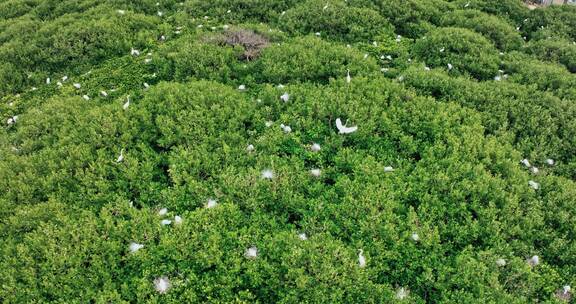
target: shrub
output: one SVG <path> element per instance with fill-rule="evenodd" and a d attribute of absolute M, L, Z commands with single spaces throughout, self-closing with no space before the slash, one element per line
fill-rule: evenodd
<path fill-rule="evenodd" d="M 243 50 L 215 44 L 211 43 L 193 42 L 181 42 L 173 47 L 175 52 L 168 52 L 168 58 L 173 62 L 174 70 L 174 75 L 175 79 L 182 81 L 192 77 L 198 79 L 210 79 L 224 82 L 230 79 L 233 71 L 233 66 L 243 52 Z"/>
<path fill-rule="evenodd" d="M 393 28 L 387 21 L 374 10 L 363 8 L 351 7 L 340 1 L 327 3 L 322 0 L 309 0 L 287 11 L 285 15 L 279 21 L 282 28 L 292 33 L 309 34 L 319 32 L 321 35 L 330 39 L 352 42 L 365 41 L 371 41 L 380 35 L 393 33 Z"/>
<path fill-rule="evenodd" d="M 489 39 L 500 49 L 509 51 L 510 50 L 517 50 L 522 46 L 523 40 L 514 27 L 501 19 L 495 16 L 475 10 L 457 10 L 445 16 L 442 21 L 443 25 L 457 27 L 466 28 L 477 32 Z"/>
<path fill-rule="evenodd" d="M 373 1 L 379 6 L 379 12 L 391 22 L 395 26 L 397 33 L 410 38 L 416 38 L 421 37 L 434 28 L 435 26 L 440 24 L 441 17 L 448 11 L 453 10 L 453 5 L 447 1 L 441 0 L 414 0 L 402 1 L 386 0 L 384 1 Z"/>
<path fill-rule="evenodd" d="M 556 39 L 545 39 L 541 40 L 534 40 L 527 44 L 526 52 L 533 55 L 543 61 L 554 61 L 564 65 L 569 70 L 573 73 L 576 73 L 576 45 L 566 40 Z"/>
<path fill-rule="evenodd" d="M 271 46 L 263 51 L 261 57 L 256 63 L 255 69 L 258 71 L 259 81 L 274 83 L 286 83 L 296 81 L 310 81 L 326 83 L 329 79 L 339 77 L 344 79 L 348 68 L 352 75 L 365 75 L 377 71 L 377 66 L 372 58 L 368 58 L 364 59 L 364 55 L 356 50 L 326 42 L 316 37 L 309 36 L 304 38 L 298 38 L 284 44 Z"/>
<path fill-rule="evenodd" d="M 492 15 L 495 15 L 508 20 L 512 25 L 517 24 L 521 24 L 524 20 L 524 19 L 529 17 L 530 11 L 525 4 L 523 0 L 503 0 L 499 1 L 483 0 L 457 0 L 453 2 L 458 8 L 469 9 L 476 9 Z"/>
<path fill-rule="evenodd" d="M 433 31 L 428 35 L 418 40 L 415 44 L 412 51 L 416 58 L 423 61 L 428 65 L 432 67 L 446 67 L 449 63 L 454 67 L 453 71 L 460 73 L 467 73 L 476 78 L 484 80 L 493 78 L 497 73 L 500 59 L 497 52 L 492 43 L 482 36 L 469 30 L 457 28 L 440 28 Z"/>

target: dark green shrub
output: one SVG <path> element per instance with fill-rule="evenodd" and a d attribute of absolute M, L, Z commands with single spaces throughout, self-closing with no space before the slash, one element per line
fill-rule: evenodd
<path fill-rule="evenodd" d="M 304 0 L 271 1 L 265 0 L 219 0 L 211 1 L 195 0 L 185 1 L 184 7 L 189 14 L 197 17 L 210 16 L 214 18 L 224 18 L 228 20 L 234 20 L 244 22 L 272 22 L 276 20 L 280 17 L 282 12 L 288 10 Z"/>
<path fill-rule="evenodd" d="M 540 30 L 544 27 L 545 32 L 556 37 L 567 39 L 572 41 L 576 40 L 576 31 L 573 30 L 576 28 L 576 7 L 569 5 L 563 5 L 561 6 L 553 6 L 542 9 L 542 8 L 533 10 L 524 25 L 526 33 L 528 33 L 528 38 L 534 38 L 543 39 L 548 37 L 540 34 Z"/>
<path fill-rule="evenodd" d="M 502 0 L 498 1 L 484 0 L 457 0 L 453 3 L 459 8 L 466 9 L 476 9 L 487 13 L 493 15 L 508 19 L 512 25 L 519 25 L 523 23 L 524 19 L 529 17 L 530 11 L 524 3 L 523 0 Z"/>
<path fill-rule="evenodd" d="M 431 67 L 446 67 L 450 63 L 453 67 L 453 72 L 462 73 L 467 73 L 476 78 L 484 80 L 493 78 L 497 73 L 500 59 L 497 52 L 492 43 L 481 35 L 466 29 L 456 28 L 440 28 L 431 32 L 426 36 L 418 40 L 413 47 L 412 51 L 416 58 L 424 62 Z"/>
<path fill-rule="evenodd" d="M 560 39 L 544 39 L 542 40 L 534 40 L 527 44 L 525 51 L 528 53 L 533 55 L 543 61 L 554 61 L 564 65 L 569 70 L 573 73 L 576 73 L 576 45 L 569 41 Z"/>
<path fill-rule="evenodd" d="M 263 51 L 261 56 L 256 63 L 255 69 L 258 71 L 258 80 L 271 83 L 285 83 L 297 81 L 311 81 L 325 83 L 331 78 L 344 78 L 349 68 L 351 75 L 364 75 L 372 73 L 379 70 L 373 58 L 364 58 L 364 54 L 354 49 L 327 42 L 312 36 L 303 38 L 298 38 L 283 44 L 277 45 L 273 45 Z"/>
<path fill-rule="evenodd" d="M 516 29 L 505 21 L 495 16 L 475 10 L 467 9 L 469 10 L 457 10 L 445 16 L 442 20 L 443 25 L 470 29 L 483 35 L 490 40 L 500 49 L 509 51 L 519 49 L 523 43 L 523 40 Z"/>
<path fill-rule="evenodd" d="M 307 1 L 294 7 L 286 12 L 286 15 L 279 20 L 280 26 L 291 33 L 312 34 L 317 32 L 328 39 L 339 40 L 349 42 L 369 42 L 381 35 L 390 35 L 394 32 L 392 26 L 376 11 L 369 9 L 348 6 L 344 1 L 328 2 L 321 0 L 307 0 Z"/>
<path fill-rule="evenodd" d="M 435 27 L 435 25 L 439 25 L 442 17 L 446 12 L 453 9 L 453 5 L 447 1 L 441 0 L 411 0 L 403 1 L 385 0 L 383 1 L 373 1 L 378 5 L 380 13 L 385 17 L 395 26 L 397 33 L 410 38 L 417 38 L 422 36 Z"/>
<path fill-rule="evenodd" d="M 174 75 L 175 79 L 183 81 L 189 78 L 204 79 L 209 79 L 224 82 L 228 81 L 231 77 L 233 69 L 233 65 L 239 60 L 239 56 L 242 54 L 243 50 L 230 47 L 217 45 L 216 43 L 204 42 L 184 42 L 174 46 L 174 52 L 168 53 L 168 58 L 173 62 L 174 68 Z"/>

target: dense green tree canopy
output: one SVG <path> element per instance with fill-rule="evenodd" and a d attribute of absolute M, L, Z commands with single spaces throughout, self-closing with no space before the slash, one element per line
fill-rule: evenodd
<path fill-rule="evenodd" d="M 0 4 L 0 303 L 564 303 L 575 300 L 569 286 L 576 286 L 576 82 L 576 8 L 567 6 L 530 10 L 519 0 L 492 1 L 484 0 L 328 0 L 136 1 L 120 0 L 7 0 Z"/>

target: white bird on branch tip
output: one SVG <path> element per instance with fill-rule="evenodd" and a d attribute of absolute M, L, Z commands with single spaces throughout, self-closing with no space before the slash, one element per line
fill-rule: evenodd
<path fill-rule="evenodd" d="M 123 104 L 122 108 L 124 109 L 122 110 L 127 110 L 129 108 L 130 104 L 130 96 L 127 96 L 127 101 Z"/>
<path fill-rule="evenodd" d="M 290 96 L 286 91 L 284 94 L 280 96 L 280 99 L 285 102 L 288 102 L 290 97 Z"/>
<path fill-rule="evenodd" d="M 144 247 L 144 245 L 138 243 L 132 242 L 131 242 L 129 246 L 129 250 L 131 253 L 135 253 L 136 252 Z"/>
<path fill-rule="evenodd" d="M 253 246 L 247 249 L 246 250 L 244 256 L 249 259 L 253 259 L 257 258 L 258 252 L 258 251 L 257 247 Z"/>

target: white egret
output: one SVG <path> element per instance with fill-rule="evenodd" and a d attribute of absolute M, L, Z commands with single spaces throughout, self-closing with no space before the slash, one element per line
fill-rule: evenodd
<path fill-rule="evenodd" d="M 406 288 L 402 287 L 398 289 L 396 293 L 396 298 L 399 300 L 403 300 L 409 296 L 409 292 Z"/>
<path fill-rule="evenodd" d="M 290 97 L 290 96 L 286 91 L 284 94 L 280 96 L 280 99 L 285 102 L 288 102 Z"/>
<path fill-rule="evenodd" d="M 161 294 L 163 294 L 167 292 L 171 287 L 171 284 L 169 280 L 166 276 L 163 276 L 154 280 L 155 290 Z"/>
<path fill-rule="evenodd" d="M 161 221 L 161 225 L 166 226 L 164 225 L 169 225 L 173 222 L 170 220 L 165 219 Z"/>
<path fill-rule="evenodd" d="M 264 179 L 272 179 L 274 178 L 274 174 L 272 170 L 270 169 L 266 169 L 261 172 L 261 178 Z"/>
<path fill-rule="evenodd" d="M 212 208 L 216 207 L 218 203 L 217 202 L 215 199 L 208 199 L 206 206 L 206 208 Z"/>
<path fill-rule="evenodd" d="M 420 239 L 419 235 L 416 233 L 412 233 L 411 235 L 411 239 L 416 242 L 418 242 Z"/>
<path fill-rule="evenodd" d="M 311 169 L 310 172 L 311 175 L 315 177 L 320 177 L 321 175 L 321 170 L 319 169 Z"/>
<path fill-rule="evenodd" d="M 359 267 L 362 268 L 366 267 L 366 260 L 363 254 L 363 249 L 361 249 L 359 250 L 358 261 Z"/>
<path fill-rule="evenodd" d="M 51 82 L 51 79 L 50 78 L 46 78 L 46 83 L 48 86 Z"/>
<path fill-rule="evenodd" d="M 242 91 L 246 90 L 246 86 L 244 84 L 240 84 L 242 85 L 239 85 L 238 90 Z"/>
<path fill-rule="evenodd" d="M 251 152 L 254 151 L 255 148 L 254 147 L 252 144 L 249 144 L 246 149 L 247 152 Z"/>
<path fill-rule="evenodd" d="M 124 149 L 121 149 L 120 155 L 118 157 L 116 161 L 118 163 L 122 162 L 124 160 L 124 156 L 123 153 Z"/>
<path fill-rule="evenodd" d="M 529 167 L 527 168 L 531 167 L 531 165 L 529 161 L 527 160 L 529 159 L 524 159 L 520 161 L 522 162 L 521 163 L 527 167 Z"/>
<path fill-rule="evenodd" d="M 82 98 L 87 101 L 91 99 L 90 98 L 88 95 L 83 95 Z"/>
<path fill-rule="evenodd" d="M 167 214 L 168 213 L 168 209 L 167 208 L 163 208 L 159 210 L 158 213 L 159 216 L 163 216 Z"/>
<path fill-rule="evenodd" d="M 449 63 L 447 64 L 448 70 L 452 70 L 453 69 L 453 65 Z"/>
<path fill-rule="evenodd" d="M 528 182 L 530 186 L 531 187 L 535 190 L 538 190 L 540 188 L 540 184 L 532 180 L 531 180 Z"/>
<path fill-rule="evenodd" d="M 258 251 L 257 247 L 253 246 L 247 249 L 246 250 L 244 256 L 249 259 L 253 259 L 257 258 L 258 252 Z"/>
<path fill-rule="evenodd" d="M 317 143 L 313 143 L 310 148 L 311 150 L 311 151 L 315 152 L 319 152 L 321 150 L 321 146 Z"/>
<path fill-rule="evenodd" d="M 130 104 L 130 96 L 127 96 L 127 101 L 124 103 L 122 108 L 124 109 L 122 110 L 127 110 L 129 108 Z"/>
<path fill-rule="evenodd" d="M 384 172 L 393 172 L 395 169 L 391 166 L 388 166 L 384 167 Z"/>
<path fill-rule="evenodd" d="M 339 134 L 348 134 L 357 131 L 358 127 L 356 126 L 348 127 L 342 124 L 342 122 L 340 118 L 337 118 L 336 120 L 336 124 L 338 131 L 339 129 Z"/>
<path fill-rule="evenodd" d="M 552 159 L 548 159 L 547 158 L 546 163 L 551 166 L 555 164 L 555 161 Z"/>
<path fill-rule="evenodd" d="M 496 260 L 496 264 L 501 267 L 505 266 L 507 263 L 505 259 L 501 258 L 500 258 Z"/>
<path fill-rule="evenodd" d="M 131 253 L 135 253 L 136 252 L 145 246 L 141 244 L 133 242 L 132 242 L 131 242 L 129 246 L 129 250 Z"/>
<path fill-rule="evenodd" d="M 539 264 L 540 262 L 539 256 L 537 255 L 532 256 L 528 261 L 527 261 L 530 266 L 535 266 Z"/>
<path fill-rule="evenodd" d="M 81 84 L 79 83 L 74 83 L 73 85 L 76 89 L 80 89 L 81 88 Z"/>
<path fill-rule="evenodd" d="M 174 218 L 174 223 L 177 225 L 181 224 L 183 220 L 182 219 L 180 216 L 176 215 Z"/>
<path fill-rule="evenodd" d="M 101 91 L 100 93 L 103 97 L 107 97 L 108 95 L 109 94 L 105 91 Z"/>
<path fill-rule="evenodd" d="M 300 240 L 304 241 L 308 239 L 307 235 L 305 234 L 307 233 L 301 232 L 303 233 L 299 233 L 298 236 Z"/>
<path fill-rule="evenodd" d="M 350 84 L 348 83 L 351 83 L 351 78 L 350 74 L 349 69 L 347 70 L 346 83 Z"/>

